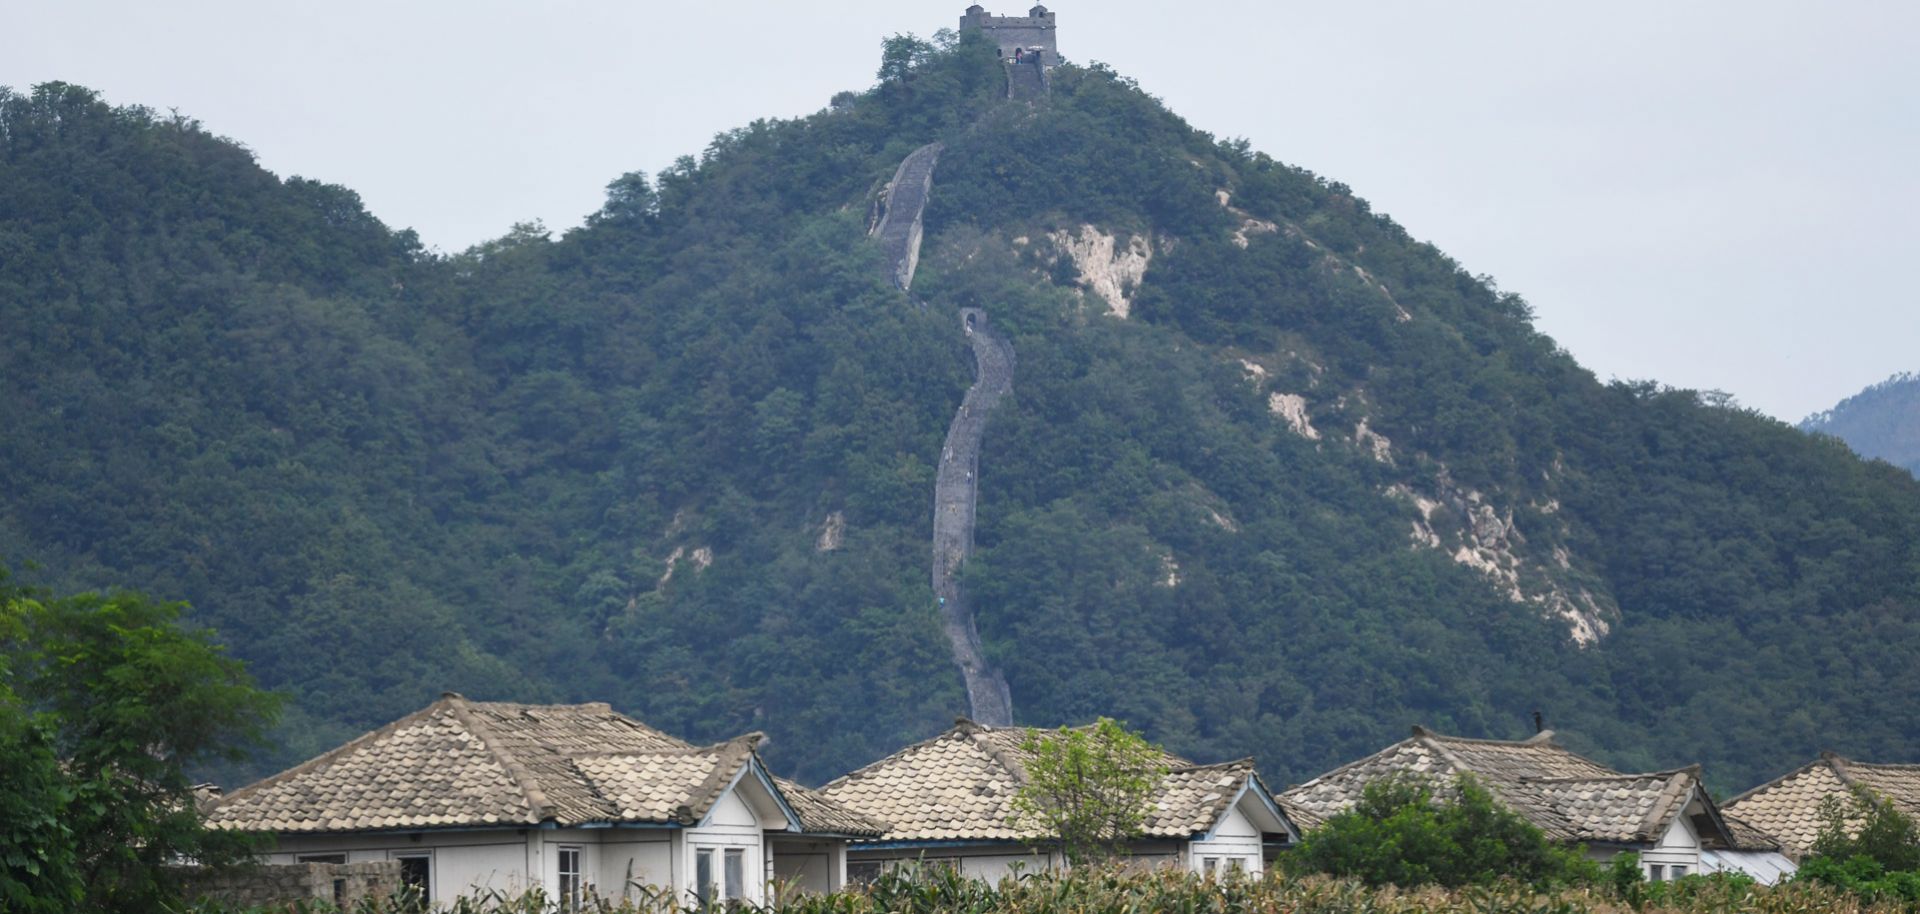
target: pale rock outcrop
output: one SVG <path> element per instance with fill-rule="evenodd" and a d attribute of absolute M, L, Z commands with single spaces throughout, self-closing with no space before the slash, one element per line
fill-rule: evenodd
<path fill-rule="evenodd" d="M 676 547 L 665 561 L 666 569 L 658 581 L 658 585 L 664 585 L 672 579 L 678 566 L 683 559 L 693 566 L 696 572 L 702 571 L 711 566 L 715 557 L 711 549 L 703 546 L 695 548 L 690 552 L 683 547 Z"/>
<path fill-rule="evenodd" d="M 823 522 L 815 546 L 817 552 L 829 552 L 843 548 L 846 525 L 844 512 L 834 511 L 827 516 Z"/>
<path fill-rule="evenodd" d="M 1391 466 L 1395 465 L 1390 440 L 1385 436 L 1369 428 L 1368 420 L 1363 418 L 1356 426 L 1353 440 L 1355 444 L 1368 451 L 1375 461 Z"/>
<path fill-rule="evenodd" d="M 1526 539 L 1516 526 L 1512 510 L 1501 511 L 1479 490 L 1457 488 L 1442 471 L 1439 497 L 1422 494 L 1401 483 L 1387 489 L 1390 495 L 1412 502 L 1420 516 L 1413 521 L 1410 536 L 1414 547 L 1445 551 L 1448 540 L 1457 542 L 1448 556 L 1455 562 L 1485 575 L 1511 602 L 1535 607 L 1567 624 L 1569 636 L 1578 644 L 1591 645 L 1607 635 L 1617 611 L 1583 587 L 1566 583 L 1551 572 L 1572 570 L 1572 555 L 1562 546 L 1551 549 L 1552 568 L 1529 568 L 1525 555 Z"/>
<path fill-rule="evenodd" d="M 1153 256 L 1152 246 L 1144 236 L 1132 235 L 1123 246 L 1116 236 L 1103 232 L 1091 225 L 1083 225 L 1074 232 L 1059 230 L 1049 235 L 1059 253 L 1071 260 L 1077 270 L 1079 283 L 1101 298 L 1116 316 L 1125 319 L 1130 315 L 1133 294 L 1141 282 Z"/>
<path fill-rule="evenodd" d="M 1302 395 L 1275 392 L 1269 395 L 1268 404 L 1270 412 L 1286 421 L 1294 433 L 1310 440 L 1321 440 L 1321 434 L 1311 423 L 1305 399 Z"/>
<path fill-rule="evenodd" d="M 1225 189 L 1218 189 L 1216 193 L 1216 198 L 1222 207 L 1241 220 L 1231 239 L 1232 243 L 1244 250 L 1250 246 L 1250 236 L 1257 234 L 1275 233 L 1279 231 L 1278 225 L 1271 221 L 1259 219 L 1246 212 L 1231 205 L 1231 193 Z"/>

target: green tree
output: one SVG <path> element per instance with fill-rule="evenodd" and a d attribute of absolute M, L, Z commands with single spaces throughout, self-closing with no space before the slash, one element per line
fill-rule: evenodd
<path fill-rule="evenodd" d="M 877 74 L 878 79 L 883 82 L 904 80 L 912 71 L 926 61 L 935 49 L 931 44 L 911 34 L 896 34 L 883 41 L 882 62 Z"/>
<path fill-rule="evenodd" d="M 1857 784 L 1845 800 L 1831 795 L 1823 799 L 1819 808 L 1821 826 L 1809 857 L 1800 868 L 1796 878 L 1825 883 L 1873 899 L 1898 899 L 1910 904 L 1920 903 L 1920 826 L 1885 797 Z"/>
<path fill-rule="evenodd" d="M 35 591 L 0 589 L 0 758 L 8 775 L 0 781 L 0 834 L 7 839 L 0 855 L 0 898 L 8 911 L 161 911 L 178 893 L 168 865 L 188 860 L 219 866 L 241 860 L 250 848 L 247 837 L 205 829 L 195 805 L 190 769 L 209 760 L 239 757 L 277 710 L 276 698 L 255 688 L 239 662 L 226 656 L 209 633 L 179 627 L 180 604 L 155 601 L 134 593 L 86 594 L 54 599 Z"/>
<path fill-rule="evenodd" d="M 1031 729 L 1021 744 L 1028 780 L 1013 799 L 1012 825 L 1039 830 L 1073 865 L 1123 854 L 1125 842 L 1139 834 L 1167 772 L 1165 752 L 1114 720 L 1103 717 L 1091 726 L 1046 732 Z"/>
<path fill-rule="evenodd" d="M 1442 789 L 1422 779 L 1390 778 L 1368 784 L 1355 808 L 1333 817 L 1305 837 L 1288 859 L 1291 868 L 1360 880 L 1370 885 L 1420 886 L 1433 884 L 1454 887 L 1513 879 L 1541 886 L 1597 879 L 1598 869 L 1574 850 L 1552 844 L 1540 830 L 1500 804 L 1484 787 L 1464 775 Z"/>

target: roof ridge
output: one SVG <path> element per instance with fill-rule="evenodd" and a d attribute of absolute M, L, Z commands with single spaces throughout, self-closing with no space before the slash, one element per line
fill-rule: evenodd
<path fill-rule="evenodd" d="M 1827 760 L 1826 757 L 1832 753 L 1823 751 L 1820 756 L 1809 762 L 1788 771 L 1768 781 L 1762 783 L 1724 801 L 1721 805 L 1729 807 L 1784 784 L 1789 779 L 1807 773 Z"/>
<path fill-rule="evenodd" d="M 247 797 L 260 790 L 316 769 L 422 718 L 427 716 L 447 702 L 446 696 L 456 693 L 444 693 L 442 698 L 418 710 L 361 735 L 339 746 L 288 769 L 244 786 L 220 797 L 213 808 L 218 808 L 234 801 Z"/>
<path fill-rule="evenodd" d="M 1698 776 L 1701 765 L 1697 764 L 1653 772 L 1624 773 L 1618 772 L 1609 775 L 1591 776 L 1566 775 L 1560 776 L 1540 776 L 1524 775 L 1515 779 L 1525 783 L 1563 783 L 1617 780 L 1670 779 L 1675 775 L 1691 772 Z"/>
<path fill-rule="evenodd" d="M 1685 802 L 1680 802 L 1677 811 L 1674 804 L 1683 798 L 1675 796 L 1676 792 L 1683 792 L 1686 798 L 1690 798 L 1699 778 L 1699 767 L 1695 765 L 1672 773 L 1667 778 L 1667 783 L 1636 829 L 1636 835 L 1649 836 L 1657 840 L 1659 827 L 1680 812 L 1684 812 Z M 1722 825 L 1723 839 L 1726 830 Z"/>
<path fill-rule="evenodd" d="M 1203 764 L 1189 763 L 1179 766 L 1169 766 L 1168 774 L 1195 772 L 1211 769 L 1224 769 L 1244 766 L 1251 767 L 1256 764 L 1253 755 L 1216 763 Z"/>
<path fill-rule="evenodd" d="M 494 757 L 520 788 L 529 805 L 531 815 L 536 823 L 555 816 L 555 808 L 532 771 L 511 751 L 498 743 L 498 735 L 492 733 L 491 727 L 479 719 L 464 697 L 456 692 L 445 692 L 443 699 L 455 716 Z"/>
<path fill-rule="evenodd" d="M 1825 761 L 1842 784 L 1850 788 L 1860 786 L 1850 770 L 1851 763 L 1836 752 L 1829 750 L 1823 750 L 1820 755 L 1821 760 Z"/>
<path fill-rule="evenodd" d="M 965 734 L 969 729 L 982 727 L 965 717 L 959 717 L 954 725 L 929 738 L 905 746 L 876 760 L 827 782 L 817 789 L 824 791 L 857 778 L 911 751 L 932 745 L 944 739 Z"/>
<path fill-rule="evenodd" d="M 995 763 L 1001 766 L 1013 780 L 1017 784 L 1024 786 L 1028 781 L 1024 763 L 1011 757 L 1009 753 L 995 746 L 988 740 L 984 738 L 987 734 L 1000 730 L 1025 729 L 1030 735 L 1037 732 L 1037 728 L 1028 727 L 1024 728 L 1006 727 L 1008 728 L 985 728 L 968 734 L 969 740 L 983 751 Z"/>
<path fill-rule="evenodd" d="M 1449 738 L 1421 726 L 1415 724 L 1412 738 L 1440 756 L 1453 770 L 1455 777 L 1464 772 L 1478 774 L 1449 749 L 1441 744 Z"/>
<path fill-rule="evenodd" d="M 1281 792 L 1288 793 L 1311 784 L 1317 783 L 1347 771 L 1411 743 L 1415 743 L 1420 735 L 1427 732 L 1424 727 L 1413 725 L 1414 736 L 1397 742 L 1369 755 L 1345 763 L 1298 784 L 1290 785 Z"/>
<path fill-rule="evenodd" d="M 1839 759 L 1851 769 L 1890 769 L 1905 772 L 1920 772 L 1920 764 L 1912 763 L 1889 763 L 1867 762 L 1851 759 Z"/>
<path fill-rule="evenodd" d="M 1523 740 L 1509 740 L 1486 738 L 1467 737 L 1441 733 L 1421 725 L 1414 725 L 1414 737 L 1449 742 L 1517 748 L 1533 748 L 1548 747 L 1572 754 L 1566 747 L 1554 741 L 1555 731 L 1550 729 L 1542 730 Z"/>
<path fill-rule="evenodd" d="M 735 777 L 744 763 L 749 763 L 756 755 L 758 745 L 767 738 L 761 731 L 753 731 L 705 748 L 718 756 L 719 763 L 712 769 L 690 797 L 698 805 L 689 805 L 689 815 L 696 820 L 704 817 Z"/>

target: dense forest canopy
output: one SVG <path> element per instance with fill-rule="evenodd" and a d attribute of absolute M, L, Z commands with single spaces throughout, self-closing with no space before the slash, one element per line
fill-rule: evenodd
<path fill-rule="evenodd" d="M 964 571 L 988 652 L 1010 680 L 1019 721 L 1043 726 L 1112 716 L 1201 761 L 1255 753 L 1276 787 L 1382 746 L 1416 722 L 1464 735 L 1520 736 L 1537 708 L 1571 745 L 1625 769 L 1703 763 L 1720 790 L 1745 787 L 1826 747 L 1867 759 L 1920 759 L 1920 483 L 1725 401 L 1647 383 L 1602 384 L 1532 326 L 1528 306 L 1378 215 L 1346 187 L 1193 129 L 1124 77 L 1102 67 L 1061 66 L 1041 103 L 1010 103 L 990 47 L 891 42 L 885 80 L 810 117 L 750 123 L 656 175 L 619 176 L 588 223 L 557 238 L 535 224 L 451 257 L 373 219 L 349 189 L 266 173 L 245 149 L 185 119 L 106 105 L 92 91 L 58 83 L 0 95 L 0 555 L 62 589 L 127 585 L 183 600 L 289 702 L 275 752 L 218 776 L 230 781 L 276 769 L 413 710 L 448 688 L 482 699 L 603 701 L 692 740 L 766 730 L 775 767 L 816 783 L 936 732 L 966 707 L 927 583 L 931 489 L 943 434 L 972 372 L 956 309 L 983 307 L 1014 345 L 1019 374 L 984 443 L 977 557 Z M 888 285 L 866 227 L 874 196 L 909 150 L 944 141 L 912 298 Z M 1146 252 L 1146 270 L 1117 282 L 1124 318 L 1094 283 L 1110 251 Z"/>
<path fill-rule="evenodd" d="M 1884 460 L 1920 476 L 1920 374 L 1903 373 L 1871 386 L 1844 400 L 1831 409 L 1809 417 L 1799 425 L 1804 430 L 1834 436 L 1844 441 L 1857 453 L 1864 457 Z"/>

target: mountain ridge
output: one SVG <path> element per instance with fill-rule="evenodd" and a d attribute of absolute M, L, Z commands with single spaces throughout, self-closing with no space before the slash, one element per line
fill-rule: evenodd
<path fill-rule="evenodd" d="M 1864 458 L 1884 460 L 1920 476 L 1920 373 L 1897 373 L 1844 399 L 1830 409 L 1809 416 L 1797 425 L 1801 430 L 1839 438 Z"/>
<path fill-rule="evenodd" d="M 1461 733 L 1516 736 L 1540 708 L 1573 745 L 1625 769 L 1701 762 L 1726 790 L 1829 746 L 1876 757 L 1913 755 L 1916 726 L 1883 707 L 1913 707 L 1920 485 L 1763 417 L 1649 383 L 1603 385 L 1531 325 L 1527 306 L 1370 211 L 1348 188 L 1195 131 L 1110 69 L 1062 66 L 1037 104 L 1006 103 L 1000 65 L 962 39 L 827 112 L 735 130 L 656 176 L 619 177 L 588 224 L 556 240 L 528 226 L 457 257 L 435 257 L 367 215 L 347 190 L 265 175 L 244 152 L 197 130 L 60 85 L 0 98 L 0 231 L 0 319 L 23 328 L 0 357 L 9 440 L 0 446 L 0 555 L 37 558 L 60 585 L 135 586 L 189 599 L 268 683 L 296 695 L 279 747 L 254 772 L 316 753 L 443 690 L 526 700 L 605 700 L 687 738 L 761 728 L 781 772 L 821 781 L 937 730 L 966 704 L 925 575 L 941 440 L 971 380 L 961 311 L 982 306 L 1020 356 L 1020 381 L 984 434 L 976 555 L 961 571 L 988 659 L 1007 676 L 1023 724 L 1121 716 L 1192 758 L 1258 755 L 1271 771 L 1299 778 L 1374 747 L 1413 720 Z M 865 218 L 874 192 L 914 148 L 944 142 L 911 303 L 889 283 Z"/>

